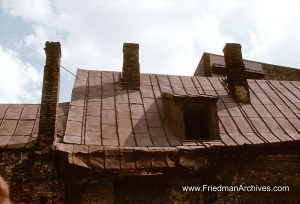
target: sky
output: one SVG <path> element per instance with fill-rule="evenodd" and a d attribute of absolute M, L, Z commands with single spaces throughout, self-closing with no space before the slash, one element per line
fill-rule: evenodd
<path fill-rule="evenodd" d="M 45 54 L 43 49 L 46 41 L 60 41 L 62 48 L 61 65 L 76 73 L 77 68 L 113 71 L 122 71 L 122 47 L 124 42 L 140 43 L 140 67 L 142 73 L 154 73 L 184 75 L 193 75 L 204 51 L 222 55 L 222 50 L 226 43 L 240 43 L 242 47 L 243 58 L 247 59 L 296 68 L 300 68 L 300 0 L 168 0 L 25 0 L 0 0 L 0 103 L 40 103 L 42 87 L 43 69 L 45 62 Z M 69 101 L 75 77 L 61 69 L 60 102 Z"/>

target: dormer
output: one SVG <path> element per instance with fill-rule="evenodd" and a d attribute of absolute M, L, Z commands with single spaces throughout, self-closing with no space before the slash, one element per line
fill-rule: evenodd
<path fill-rule="evenodd" d="M 202 95 L 178 95 L 167 93 L 163 93 L 163 96 L 166 102 L 166 106 L 169 117 L 168 122 L 176 134 L 179 139 L 184 140 L 214 140 L 219 138 L 219 131 L 216 102 L 218 101 L 218 97 L 214 96 Z"/>

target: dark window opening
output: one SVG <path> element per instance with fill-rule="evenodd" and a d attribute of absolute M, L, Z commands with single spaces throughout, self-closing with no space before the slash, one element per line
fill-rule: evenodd
<path fill-rule="evenodd" d="M 46 196 L 40 196 L 39 200 L 39 204 L 47 204 L 48 200 Z"/>
<path fill-rule="evenodd" d="M 185 135 L 186 139 L 195 140 L 207 140 L 212 137 L 211 134 L 211 130 L 210 132 L 211 127 L 210 122 L 211 124 L 211 118 L 210 109 L 208 105 L 204 104 L 184 104 L 184 115 L 185 131 Z"/>

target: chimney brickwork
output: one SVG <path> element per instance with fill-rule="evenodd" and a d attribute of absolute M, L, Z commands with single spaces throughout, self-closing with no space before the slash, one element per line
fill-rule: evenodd
<path fill-rule="evenodd" d="M 44 67 L 44 71 L 43 86 L 41 103 L 40 112 L 39 129 L 38 138 L 38 149 L 42 149 L 50 145 L 55 141 L 56 135 L 56 118 L 57 108 L 59 100 L 59 94 L 60 72 L 60 65 L 61 51 L 61 47 L 59 42 L 49 42 L 47 41 L 44 48 L 46 56 L 46 63 Z"/>
<path fill-rule="evenodd" d="M 128 89 L 139 89 L 140 85 L 140 73 L 139 54 L 139 44 L 131 43 L 124 43 L 123 46 L 123 59 L 122 78 L 122 82 L 124 87 Z"/>
<path fill-rule="evenodd" d="M 250 97 L 245 66 L 243 62 L 242 54 L 241 50 L 241 46 L 240 44 L 230 43 L 226 43 L 226 44 L 223 50 L 224 54 L 224 56 L 227 72 L 227 80 L 229 91 L 229 92 L 235 99 L 238 102 L 250 103 Z"/>

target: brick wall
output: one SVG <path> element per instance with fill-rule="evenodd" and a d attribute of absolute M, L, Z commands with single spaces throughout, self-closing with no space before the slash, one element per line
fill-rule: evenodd
<path fill-rule="evenodd" d="M 47 198 L 48 203 L 64 203 L 64 182 L 62 178 L 58 175 L 57 166 L 54 155 L 46 155 L 40 156 L 36 155 L 31 151 L 21 151 L 16 150 L 0 151 L 0 173 L 10 186 L 10 196 L 14 203 L 38 203 L 41 197 Z"/>
<path fill-rule="evenodd" d="M 149 175 L 145 176 L 125 176 L 110 174 L 104 174 L 93 172 L 91 176 L 84 175 L 81 179 L 78 172 L 74 178 L 79 179 L 77 184 L 71 175 L 69 179 L 73 181 L 69 188 L 67 195 L 67 199 L 72 203 L 102 202 L 111 203 L 285 203 L 299 203 L 300 199 L 300 179 L 298 175 L 300 171 L 300 154 L 268 154 L 264 155 L 250 154 L 227 155 L 215 157 L 209 157 L 207 166 L 196 172 L 181 168 L 178 168 L 174 171 L 160 171 L 164 174 Z M 203 185 L 201 184 L 216 185 L 271 185 L 288 185 L 290 188 L 290 192 L 183 192 L 181 186 L 184 185 Z M 89 179 L 89 183 L 84 182 Z"/>
<path fill-rule="evenodd" d="M 76 168 L 71 166 L 58 173 L 58 162 L 56 156 L 52 155 L 37 156 L 32 151 L 2 151 L 0 154 L 0 174 L 6 179 L 10 186 L 12 200 L 16 203 L 37 203 L 42 196 L 48 199 L 48 203 L 63 203 L 66 196 L 66 203 L 152 203 L 248 203 L 299 203 L 300 199 L 300 178 L 298 175 L 300 171 L 300 155 L 295 153 L 269 154 L 244 153 L 236 154 L 218 154 L 206 155 L 208 163 L 197 171 L 193 171 L 179 167 L 172 171 L 162 169 L 152 174 L 140 176 L 134 174 L 125 176 L 111 171 L 99 172 L 83 168 Z M 181 186 L 184 185 L 203 185 L 201 184 L 214 185 L 268 185 L 272 186 L 277 185 L 286 185 L 290 187 L 290 192 L 183 192 Z"/>
<path fill-rule="evenodd" d="M 266 73 L 264 79 L 269 80 L 283 80 L 296 81 L 300 81 L 300 69 L 297 69 L 280 66 L 276 65 L 266 64 L 262 64 L 263 68 L 263 69 Z"/>

